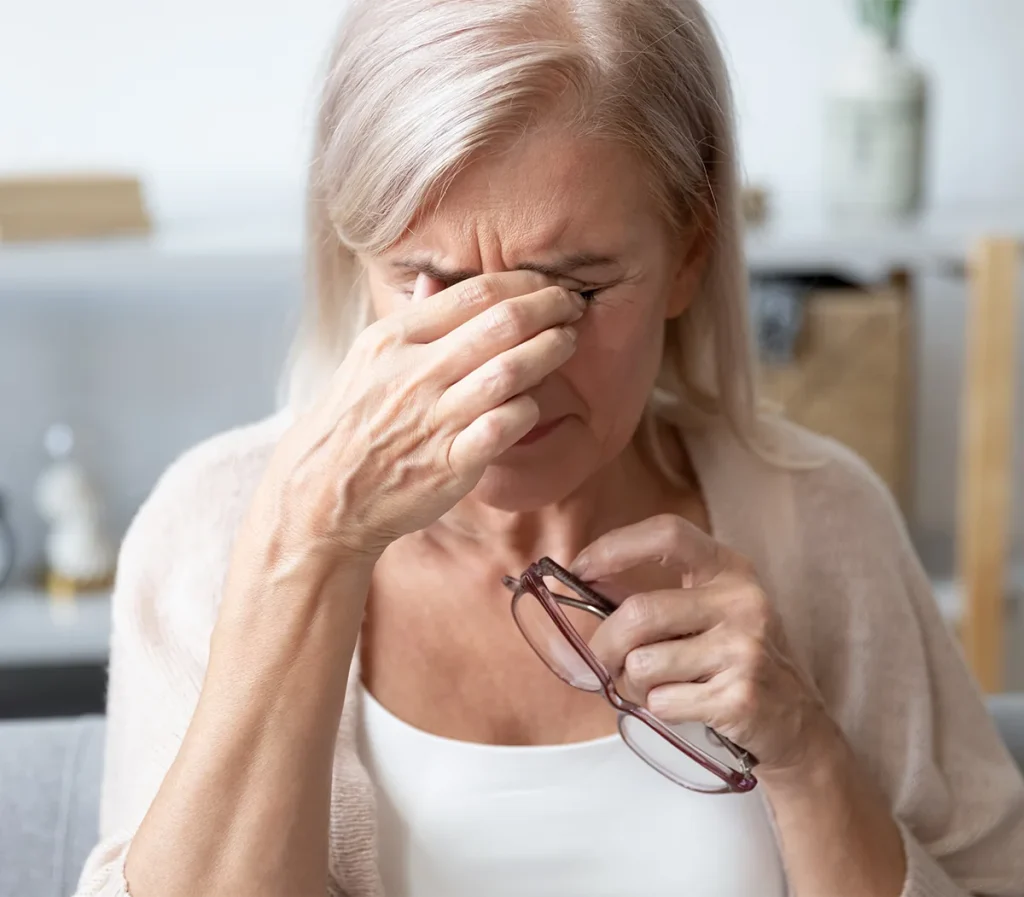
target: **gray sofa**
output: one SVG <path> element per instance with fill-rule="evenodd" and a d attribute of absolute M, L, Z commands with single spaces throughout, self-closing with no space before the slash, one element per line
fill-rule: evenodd
<path fill-rule="evenodd" d="M 86 856 L 96 840 L 104 729 L 104 718 L 95 716 L 60 720 L 0 722 L 0 897 L 70 897 Z M 1005 740 L 1018 763 L 1024 769 L 1024 695 L 995 697 L 989 704 Z"/>

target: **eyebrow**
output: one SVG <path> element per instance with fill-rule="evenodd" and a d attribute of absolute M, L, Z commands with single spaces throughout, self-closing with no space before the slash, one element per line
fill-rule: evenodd
<path fill-rule="evenodd" d="M 584 268 L 604 267 L 617 264 L 619 260 L 611 256 L 582 252 L 567 255 L 553 263 L 522 262 L 513 270 L 525 270 L 534 271 L 553 278 L 567 275 Z M 410 260 L 392 261 L 392 267 L 406 271 L 425 274 L 440 281 L 453 284 L 480 275 L 480 271 L 447 269 L 425 260 Z"/>

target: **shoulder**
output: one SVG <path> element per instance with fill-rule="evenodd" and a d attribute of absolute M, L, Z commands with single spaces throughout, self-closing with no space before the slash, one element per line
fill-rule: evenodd
<path fill-rule="evenodd" d="M 876 538 L 904 540 L 905 530 L 898 507 L 886 485 L 862 458 L 841 443 L 776 417 L 767 417 L 759 423 L 756 448 L 746 445 L 723 423 L 715 423 L 699 439 L 699 449 L 711 479 L 729 500 L 733 517 L 744 517 L 779 537 L 797 531 L 804 545 L 842 539 L 850 549 Z M 782 532 L 769 522 L 780 517 L 790 525 Z"/>
<path fill-rule="evenodd" d="M 863 534 L 876 531 L 879 527 L 903 529 L 901 513 L 889 489 L 874 470 L 855 452 L 833 439 L 817 434 L 785 421 L 773 420 L 763 424 L 767 443 L 774 452 L 780 469 L 774 474 L 785 476 L 797 496 L 806 521 L 816 529 L 823 526 L 827 530 L 852 528 Z"/>
<path fill-rule="evenodd" d="M 219 603 L 219 587 L 226 572 L 232 541 L 270 458 L 290 419 L 285 411 L 258 422 L 221 433 L 186 451 L 166 469 L 137 513 L 125 536 L 120 552 L 114 602 L 115 624 L 119 613 L 142 602 L 151 602 L 160 608 L 160 614 L 197 612 L 206 617 Z"/>
<path fill-rule="evenodd" d="M 909 613 L 908 585 L 922 583 L 921 569 L 899 510 L 886 485 L 859 456 L 839 443 L 778 419 L 763 421 L 756 452 L 720 425 L 703 440 L 700 449 L 710 486 L 709 505 L 720 512 L 716 523 L 733 547 L 753 561 L 783 616 L 802 642 L 814 640 L 823 630 L 840 631 L 854 616 Z"/>

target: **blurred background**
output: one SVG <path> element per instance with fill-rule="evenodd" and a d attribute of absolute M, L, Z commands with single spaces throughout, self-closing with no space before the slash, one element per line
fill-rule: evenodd
<path fill-rule="evenodd" d="M 182 450 L 209 435 L 270 413 L 302 292 L 302 193 L 319 73 L 343 0 L 308 0 L 283 6 L 259 0 L 180 0 L 173 4 L 0 0 L 0 575 L 0 716 L 48 716 L 102 710 L 113 548 L 160 473 Z M 722 36 L 734 77 L 745 175 L 752 299 L 765 394 L 797 420 L 843 440 L 865 456 L 895 492 L 936 589 L 936 597 L 986 691 L 1024 688 L 1019 600 L 1024 590 L 1021 413 L 1019 242 L 1024 235 L 1024 4 L 1017 0 L 916 0 L 901 14 L 900 3 L 840 0 L 705 0 Z"/>

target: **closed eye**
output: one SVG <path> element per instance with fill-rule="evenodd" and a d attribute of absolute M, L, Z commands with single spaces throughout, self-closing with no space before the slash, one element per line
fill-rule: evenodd
<path fill-rule="evenodd" d="M 616 284 L 606 284 L 599 287 L 593 287 L 583 288 L 573 287 L 583 298 L 588 306 L 600 300 L 601 294 L 606 292 L 612 288 Z"/>
<path fill-rule="evenodd" d="M 597 287 L 582 289 L 575 287 L 570 287 L 582 296 L 585 302 L 589 305 L 595 302 L 598 298 L 599 294 L 605 291 L 609 287 Z M 415 281 L 402 285 L 398 291 L 408 298 L 413 297 L 415 286 Z M 450 282 L 443 281 L 443 288 L 447 289 L 459 281 Z"/>

